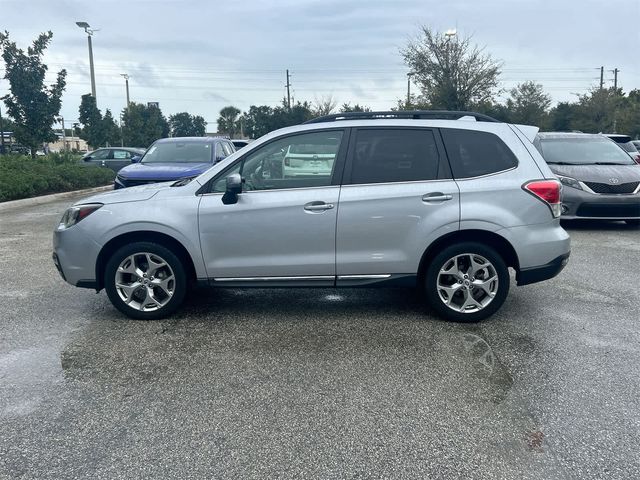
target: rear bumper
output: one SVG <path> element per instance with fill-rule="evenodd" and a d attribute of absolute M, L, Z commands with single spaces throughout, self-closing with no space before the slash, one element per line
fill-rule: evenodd
<path fill-rule="evenodd" d="M 535 267 L 523 268 L 516 274 L 517 285 L 520 286 L 531 284 L 550 279 L 558 275 L 568 263 L 570 252 L 559 256 L 547 264 Z"/>

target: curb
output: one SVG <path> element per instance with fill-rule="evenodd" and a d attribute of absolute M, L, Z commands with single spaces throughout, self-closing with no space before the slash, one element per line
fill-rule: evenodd
<path fill-rule="evenodd" d="M 97 193 L 113 189 L 113 184 L 105 186 L 73 191 L 28 198 L 9 201 L 0 203 L 0 211 L 23 207 L 38 205 L 47 203 L 66 198 L 83 195 L 89 195 L 93 193 Z"/>

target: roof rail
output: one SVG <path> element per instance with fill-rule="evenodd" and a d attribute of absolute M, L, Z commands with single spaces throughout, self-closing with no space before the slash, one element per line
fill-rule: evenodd
<path fill-rule="evenodd" d="M 471 117 L 477 121 L 492 122 L 501 122 L 493 117 L 479 113 L 466 111 L 427 110 L 414 110 L 404 111 L 399 111 L 356 112 L 349 112 L 333 114 L 319 117 L 304 122 L 304 124 L 319 123 L 346 120 L 364 120 L 387 119 L 429 119 L 434 120 L 438 119 L 447 120 L 458 120 L 464 117 Z"/>

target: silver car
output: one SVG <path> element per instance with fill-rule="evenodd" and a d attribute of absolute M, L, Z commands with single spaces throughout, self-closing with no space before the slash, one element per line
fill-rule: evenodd
<path fill-rule="evenodd" d="M 194 179 L 136 187 L 101 194 L 78 202 L 66 211 L 54 233 L 54 261 L 64 279 L 72 285 L 106 291 L 114 306 L 130 318 L 154 319 L 169 315 L 180 306 L 189 288 L 196 284 L 218 287 L 344 287 L 404 286 L 422 288 L 434 311 L 453 321 L 478 321 L 499 310 L 510 288 L 509 268 L 513 269 L 519 286 L 555 277 L 569 260 L 570 238 L 560 225 L 561 185 L 532 144 L 538 128 L 506 124 L 472 112 L 413 112 L 373 112 L 333 115 L 269 133 Z M 284 175 L 283 156 L 303 145 L 305 153 L 334 156 L 331 168 L 294 176 Z"/>

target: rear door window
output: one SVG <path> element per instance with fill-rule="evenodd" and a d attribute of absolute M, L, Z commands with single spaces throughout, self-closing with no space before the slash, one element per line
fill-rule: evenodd
<path fill-rule="evenodd" d="M 516 167 L 518 162 L 514 154 L 498 136 L 492 133 L 472 130 L 452 129 L 440 129 L 450 163 L 454 178 L 459 179 L 476 177 L 501 172 Z"/>
<path fill-rule="evenodd" d="M 357 130 L 354 147 L 351 153 L 350 177 L 347 183 L 356 184 L 383 183 L 433 180 L 438 178 L 440 158 L 435 137 L 433 131 L 428 129 L 416 129 L 370 128 Z"/>

